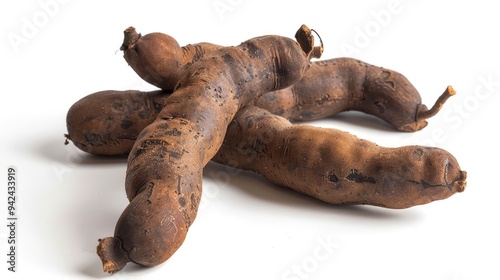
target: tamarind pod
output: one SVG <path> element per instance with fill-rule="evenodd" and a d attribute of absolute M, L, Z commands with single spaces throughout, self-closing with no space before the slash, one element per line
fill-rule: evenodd
<path fill-rule="evenodd" d="M 124 58 L 137 74 L 143 79 L 149 83 L 158 87 L 166 91 L 172 91 L 183 73 L 192 63 L 200 59 L 206 54 L 223 47 L 213 44 L 204 42 L 196 44 L 191 44 L 181 47 L 177 41 L 172 37 L 166 34 L 158 32 L 150 33 L 143 36 L 135 31 L 135 27 L 128 27 L 124 32 L 124 42 L 120 48 L 124 53 Z"/>
<path fill-rule="evenodd" d="M 128 262 L 134 262 L 146 266 L 153 266 L 163 263 L 181 246 L 189 228 L 196 216 L 201 195 L 203 167 L 208 163 L 221 146 L 227 127 L 238 110 L 250 102 L 264 92 L 276 90 L 289 86 L 301 79 L 309 66 L 309 56 L 295 40 L 279 36 L 263 36 L 248 40 L 235 47 L 222 48 L 195 62 L 188 68 L 180 79 L 174 91 L 167 99 L 157 118 L 140 133 L 129 155 L 126 177 L 126 193 L 130 202 L 118 220 L 113 237 L 100 239 L 97 252 L 102 261 L 104 270 L 111 273 L 118 271 Z M 297 33 L 301 33 L 308 27 L 302 26 Z"/>
<path fill-rule="evenodd" d="M 94 93 L 84 97 L 72 105 L 68 111 L 66 121 L 68 133 L 66 135 L 66 144 L 68 144 L 68 140 L 72 141 L 77 148 L 88 153 L 102 155 L 120 155 L 128 154 L 139 133 L 148 125 L 153 122 L 162 108 L 165 100 L 170 95 L 160 90 L 148 92 L 144 92 L 132 90 L 122 91 L 114 91 L 108 90 Z"/>
<path fill-rule="evenodd" d="M 357 137 L 349 133 L 334 129 L 292 124 L 287 120 L 258 107 L 248 107 L 239 111 L 230 125 L 223 144 L 212 161 L 238 168 L 253 171 L 263 176 L 269 181 L 308 195 L 329 203 L 338 205 L 349 204 L 364 204 L 396 209 L 406 208 L 448 198 L 455 193 L 464 191 L 466 184 L 466 172 L 461 170 L 456 158 L 444 149 L 422 146 L 407 146 L 392 148 L 378 146 L 374 143 Z"/>
<path fill-rule="evenodd" d="M 325 118 L 346 111 L 353 110 L 363 112 L 377 117 L 392 125 L 397 130 L 406 132 L 419 131 L 427 125 L 427 119 L 433 116 L 440 110 L 447 98 L 455 94 L 451 86 L 447 87 L 446 91 L 440 96 L 431 110 L 423 104 L 419 93 L 406 77 L 396 71 L 376 66 L 351 58 L 337 58 L 333 59 L 313 62 L 303 79 L 291 87 L 262 95 L 253 105 L 264 108 L 275 114 L 297 121 L 307 121 Z"/>

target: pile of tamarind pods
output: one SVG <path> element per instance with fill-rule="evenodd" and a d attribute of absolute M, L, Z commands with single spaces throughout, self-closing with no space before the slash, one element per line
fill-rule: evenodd
<path fill-rule="evenodd" d="M 303 24 L 295 34 L 295 39 L 274 35 L 252 38 L 236 46 L 225 47 L 209 43 L 192 44 L 181 47 L 175 39 L 164 33 L 138 34 L 133 26 L 126 29 L 121 49 L 128 64 L 142 78 L 159 89 L 151 92 L 106 90 L 90 94 L 77 101 L 68 111 L 66 139 L 84 152 L 102 155 L 128 155 L 125 188 L 129 203 L 118 220 L 113 237 L 100 238 L 97 250 L 105 272 L 119 272 L 129 261 L 145 266 L 155 266 L 168 260 L 183 243 L 189 228 L 196 218 L 202 192 L 202 170 L 211 161 L 258 173 L 272 183 L 290 188 L 328 203 L 341 205 L 364 204 L 396 209 L 406 208 L 448 198 L 466 187 L 466 175 L 452 154 L 441 148 L 422 146 L 382 147 L 344 131 L 301 124 L 303 120 L 316 120 L 351 110 L 360 111 L 380 118 L 399 131 L 410 132 L 421 130 L 427 125 L 427 119 L 437 114 L 447 99 L 456 93 L 449 85 L 430 109 L 422 104 L 421 95 L 401 73 L 349 58 L 310 61 L 321 57 L 324 45 L 315 46 L 315 32 Z"/>

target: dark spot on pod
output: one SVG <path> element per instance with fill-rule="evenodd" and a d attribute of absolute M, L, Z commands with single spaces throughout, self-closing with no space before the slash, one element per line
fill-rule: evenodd
<path fill-rule="evenodd" d="M 256 57 L 260 59 L 262 59 L 264 58 L 262 50 L 253 43 L 251 42 L 247 42 L 245 50 L 246 50 L 250 57 Z"/>
<path fill-rule="evenodd" d="M 133 121 L 128 120 L 124 120 L 120 123 L 122 124 L 120 125 L 122 129 L 126 129 L 130 128 L 133 124 Z"/>
<path fill-rule="evenodd" d="M 299 113 L 301 118 L 309 119 L 314 117 L 316 114 L 315 112 L 309 111 L 303 110 L 305 111 L 300 111 Z"/>
<path fill-rule="evenodd" d="M 338 178 L 334 173 L 329 173 L 327 176 L 328 181 L 335 183 L 338 182 L 339 179 Z"/>
<path fill-rule="evenodd" d="M 345 178 L 348 180 L 357 183 L 370 183 L 375 184 L 376 182 L 376 180 L 372 177 L 367 176 L 361 173 L 357 170 L 356 169 L 352 169 L 350 174 Z"/>
<path fill-rule="evenodd" d="M 197 209 L 198 205 L 198 201 L 195 195 L 193 194 L 192 193 L 190 197 L 191 207 L 193 209 Z"/>
<path fill-rule="evenodd" d="M 180 131 L 175 128 L 173 130 L 165 132 L 165 135 L 172 136 L 180 136 L 182 134 L 181 131 Z"/>
<path fill-rule="evenodd" d="M 423 150 L 420 148 L 418 148 L 413 152 L 416 156 L 421 157 L 423 154 Z"/>
<path fill-rule="evenodd" d="M 141 119 L 145 119 L 148 118 L 149 114 L 149 111 L 146 107 L 145 109 L 139 112 L 139 114 L 138 114 Z"/>
<path fill-rule="evenodd" d="M 234 63 L 234 59 L 231 54 L 227 53 L 226 53 L 222 56 L 222 60 L 226 63 L 228 64 L 232 64 Z"/>
<path fill-rule="evenodd" d="M 169 153 L 170 157 L 177 159 L 180 159 L 182 156 L 182 154 L 177 152 L 171 152 Z"/>
<path fill-rule="evenodd" d="M 156 127 L 160 130 L 166 130 L 169 126 L 167 122 L 163 122 L 161 123 Z"/>
<path fill-rule="evenodd" d="M 135 152 L 135 157 L 137 157 L 144 153 L 145 151 L 145 149 L 137 149 L 136 154 Z"/>
<path fill-rule="evenodd" d="M 182 197 L 181 196 L 178 200 L 179 203 L 181 207 L 184 207 L 186 203 L 185 199 Z"/>
<path fill-rule="evenodd" d="M 162 109 L 164 105 L 160 103 L 153 101 L 153 108 L 154 108 L 156 112 L 160 112 Z"/>
<path fill-rule="evenodd" d="M 118 111 L 123 112 L 124 110 L 124 106 L 121 104 L 116 102 L 112 104 L 112 108 L 113 108 Z"/>
<path fill-rule="evenodd" d="M 253 120 L 249 119 L 248 118 L 247 127 L 248 129 L 253 128 L 254 125 Z"/>
<path fill-rule="evenodd" d="M 197 45 L 195 45 L 195 55 L 193 57 L 192 63 L 193 62 L 197 61 L 201 59 L 203 55 L 203 50 L 201 46 Z"/>
<path fill-rule="evenodd" d="M 86 142 L 93 146 L 101 146 L 105 144 L 100 134 L 92 133 L 85 133 L 84 135 Z"/>
<path fill-rule="evenodd" d="M 151 139 L 149 140 L 145 140 L 141 142 L 139 147 L 143 149 L 148 149 L 146 148 L 157 146 L 155 145 L 164 146 L 171 145 L 167 142 L 162 140 L 156 139 Z"/>

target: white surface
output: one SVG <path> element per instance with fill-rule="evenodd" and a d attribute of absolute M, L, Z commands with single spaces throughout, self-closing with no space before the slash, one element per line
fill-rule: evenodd
<path fill-rule="evenodd" d="M 261 1 L 237 0 L 169 1 L 73 1 L 40 0 L 36 1 L 4 1 L 0 4 L 2 73 L 0 158 L 1 176 L 0 207 L 5 225 L 0 226 L 0 279 L 32 279 L 43 275 L 53 279 L 88 279 L 108 277 L 112 279 L 320 279 L 434 279 L 440 280 L 499 279 L 498 256 L 500 245 L 498 221 L 500 189 L 496 178 L 499 153 L 496 136 L 500 88 L 498 13 L 491 1 L 307 1 Z M 112 235 L 116 220 L 127 203 L 124 191 L 125 160 L 90 157 L 70 145 L 64 147 L 65 115 L 70 106 L 85 95 L 104 89 L 152 89 L 128 67 L 119 51 L 123 30 L 133 24 L 142 34 L 159 31 L 173 35 L 182 45 L 204 41 L 227 45 L 235 45 L 248 38 L 265 34 L 278 34 L 292 37 L 302 22 L 320 32 L 326 48 L 323 58 L 351 56 L 403 73 L 420 90 L 424 103 L 431 105 L 449 83 L 458 91 L 424 130 L 416 133 L 396 133 L 379 121 L 360 114 L 345 114 L 313 124 L 339 128 L 386 146 L 425 144 L 444 148 L 454 154 L 469 177 L 467 190 L 446 200 L 404 210 L 389 210 L 366 206 L 334 207 L 268 184 L 262 178 L 246 172 L 228 177 L 224 167 L 210 163 L 205 172 L 203 204 L 184 244 L 170 260 L 157 267 L 146 269 L 130 264 L 122 271 L 110 277 L 103 272 L 95 250 L 98 238 Z M 10 164 L 17 167 L 18 185 L 17 273 L 7 272 L 7 168 Z"/>

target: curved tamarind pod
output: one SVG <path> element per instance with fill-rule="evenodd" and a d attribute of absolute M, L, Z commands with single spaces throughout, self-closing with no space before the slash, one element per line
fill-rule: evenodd
<path fill-rule="evenodd" d="M 269 181 L 292 189 L 332 204 L 364 204 L 397 209 L 406 208 L 447 198 L 456 193 L 464 191 L 466 184 L 466 172 L 461 170 L 456 158 L 444 149 L 422 146 L 406 146 L 394 148 L 382 147 L 366 140 L 360 139 L 349 133 L 334 129 L 292 124 L 287 120 L 258 107 L 249 107 L 240 110 L 229 127 L 223 145 L 212 161 L 238 168 L 253 171 L 263 176 Z"/>
<path fill-rule="evenodd" d="M 122 269 L 127 262 L 133 262 L 145 266 L 153 266 L 163 263 L 173 255 L 183 242 L 190 226 L 196 217 L 201 194 L 203 168 L 217 152 L 222 144 L 227 127 L 239 109 L 250 103 L 262 93 L 287 87 L 301 79 L 309 66 L 309 55 L 303 45 L 292 39 L 279 36 L 263 36 L 248 40 L 235 47 L 222 48 L 195 62 L 187 69 L 155 120 L 140 133 L 129 155 L 125 184 L 127 196 L 130 202 L 118 220 L 115 229 L 114 236 L 100 239 L 97 251 L 105 271 L 112 273 Z M 296 33 L 301 34 L 308 27 L 302 26 Z M 300 36 L 296 36 L 297 40 L 302 40 Z"/>
<path fill-rule="evenodd" d="M 439 111 L 446 100 L 455 93 L 451 86 L 447 87 L 446 91 L 439 97 L 435 104 L 430 110 L 423 104 L 419 93 L 406 77 L 396 71 L 376 66 L 351 58 L 336 58 L 328 60 L 312 62 L 310 68 L 302 80 L 290 87 L 279 91 L 266 93 L 257 100 L 254 105 L 268 110 L 273 113 L 295 121 L 307 121 L 320 119 L 351 110 L 360 111 L 377 117 L 392 125 L 397 130 L 406 132 L 419 131 L 427 125 L 427 119 L 435 115 Z"/>

